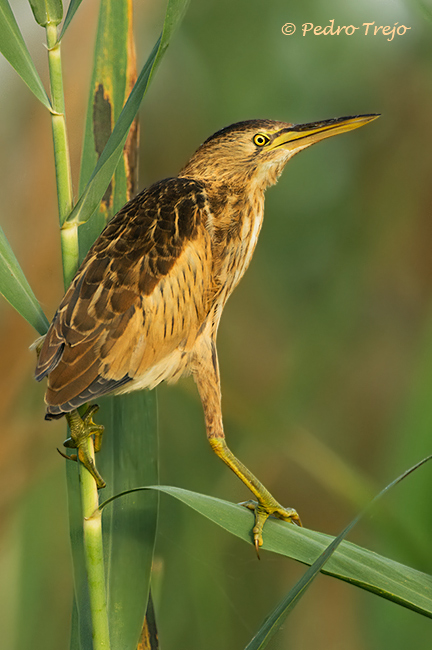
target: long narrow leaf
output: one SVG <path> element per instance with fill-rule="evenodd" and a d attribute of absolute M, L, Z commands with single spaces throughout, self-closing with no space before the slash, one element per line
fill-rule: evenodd
<path fill-rule="evenodd" d="M 10 6 L 8 0 L 0 0 L 0 51 L 39 100 L 51 111 L 51 106 L 50 102 L 41 80 L 34 65 Z"/>
<path fill-rule="evenodd" d="M 348 542 L 342 542 L 337 550 L 322 569 L 324 573 L 357 586 L 426 616 L 432 618 L 432 576 L 426 574 Z M 253 514 L 243 507 L 218 499 L 179 488 L 167 486 L 148 486 L 137 490 L 153 489 L 169 494 L 198 512 L 231 533 L 252 545 Z M 334 539 L 328 535 L 296 526 L 270 518 L 265 524 L 264 549 L 283 555 L 308 565 L 312 565 Z M 119 494 L 99 505 L 101 510 L 113 500 L 123 495 Z"/>
<path fill-rule="evenodd" d="M 0 292 L 6 299 L 34 328 L 41 335 L 46 333 L 49 323 L 26 278 L 9 244 L 3 231 L 0 226 Z"/>
<path fill-rule="evenodd" d="M 102 2 L 96 42 L 93 72 L 91 81 L 86 120 L 79 185 L 79 192 L 83 191 L 111 135 L 113 128 L 121 113 L 130 91 L 136 80 L 136 70 L 131 19 L 132 10 L 130 1 Z M 124 147 L 115 172 L 114 178 L 104 193 L 98 209 L 90 220 L 79 228 L 80 261 L 84 258 L 87 251 L 108 221 L 126 202 L 137 191 L 134 165 L 129 163 L 129 158 L 137 158 L 139 154 L 129 156 L 131 147 Z M 131 129 L 128 140 L 134 150 L 137 146 L 137 138 L 131 138 L 138 130 Z"/>
<path fill-rule="evenodd" d="M 115 126 L 113 131 L 86 187 L 70 216 L 68 220 L 80 223 L 87 221 L 97 208 L 107 188 L 119 161 L 127 137 L 128 131 L 137 113 L 150 81 L 168 46 L 175 29 L 180 24 L 190 0 L 169 0 L 162 33 L 143 68 Z"/>
<path fill-rule="evenodd" d="M 150 585 L 150 579 L 156 533 L 158 509 L 158 493 L 139 494 L 135 493 L 129 495 L 122 503 L 119 499 L 103 521 L 104 551 L 106 568 L 111 650 L 135 650 L 143 627 Z M 107 482 L 107 487 L 101 497 L 142 484 L 142 480 L 158 482 L 158 446 L 156 412 L 156 393 L 147 391 L 101 400 L 100 421 L 105 425 L 106 431 L 103 448 L 98 459 L 101 472 Z"/>
<path fill-rule="evenodd" d="M 390 489 L 432 458 L 430 455 L 405 472 L 382 490 L 345 528 L 327 547 L 309 568 L 302 577 L 266 619 L 250 643 L 246 646 L 245 650 L 264 650 L 270 640 L 280 628 L 287 616 L 299 601 L 306 591 L 311 585 L 313 581 L 348 534 L 375 502 L 379 499 Z"/>
<path fill-rule="evenodd" d="M 71 0 L 61 32 L 59 39 L 60 40 L 62 39 L 77 10 L 81 4 L 82 0 Z"/>

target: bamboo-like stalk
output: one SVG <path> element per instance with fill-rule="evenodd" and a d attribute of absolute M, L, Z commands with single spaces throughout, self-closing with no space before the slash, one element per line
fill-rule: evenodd
<path fill-rule="evenodd" d="M 63 272 L 65 288 L 68 286 L 77 268 L 78 262 L 78 241 L 77 224 L 70 225 L 65 222 L 73 207 L 71 169 L 66 125 L 61 56 L 61 46 L 58 40 L 58 26 L 48 22 L 46 29 L 51 95 L 52 113 L 52 124 L 58 204 L 59 218 L 61 229 L 61 243 L 63 262 Z"/>
<path fill-rule="evenodd" d="M 99 503 L 98 492 L 95 480 L 85 468 L 81 466 L 80 477 L 83 520 L 84 545 L 91 613 L 93 646 L 95 650 L 109 650 L 110 646 L 109 633 L 103 551 L 101 513 L 98 509 Z M 94 447 L 92 439 L 88 438 L 86 442 L 88 449 L 94 460 Z"/>
<path fill-rule="evenodd" d="M 78 225 L 67 224 L 66 220 L 72 209 L 72 178 L 66 125 L 61 58 L 61 46 L 58 40 L 58 30 L 56 25 L 48 23 L 46 27 L 52 110 L 52 126 L 59 215 L 61 230 L 61 242 L 63 262 L 63 272 L 65 287 L 69 285 L 77 268 L 79 251 L 78 246 Z M 96 482 L 87 470 L 81 466 L 80 483 L 83 519 L 84 547 L 91 611 L 93 643 L 94 650 L 110 650 L 103 554 L 101 515 L 91 516 L 97 510 L 99 503 Z M 92 437 L 87 439 L 88 451 L 94 458 L 94 446 Z"/>

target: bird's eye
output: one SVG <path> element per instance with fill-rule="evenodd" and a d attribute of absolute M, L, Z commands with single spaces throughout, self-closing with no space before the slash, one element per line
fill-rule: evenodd
<path fill-rule="evenodd" d="M 257 133 L 253 138 L 253 140 L 254 144 L 260 147 L 265 145 L 269 143 L 270 139 L 267 135 L 262 133 Z"/>

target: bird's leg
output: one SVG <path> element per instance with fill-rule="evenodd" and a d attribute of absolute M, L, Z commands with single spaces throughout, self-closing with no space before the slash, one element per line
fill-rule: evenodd
<path fill-rule="evenodd" d="M 271 515 L 282 520 L 291 522 L 301 526 L 300 518 L 295 509 L 282 507 L 265 487 L 231 451 L 226 444 L 222 419 L 220 382 L 215 344 L 212 341 L 211 350 L 211 355 L 206 354 L 204 349 L 198 361 L 193 373 L 200 395 L 204 411 L 208 439 L 213 450 L 253 493 L 258 502 L 250 501 L 242 504 L 255 512 L 255 524 L 252 531 L 254 543 L 257 551 L 263 543 L 262 533 L 265 522 Z"/>
<path fill-rule="evenodd" d="M 257 550 L 263 543 L 262 533 L 264 525 L 270 515 L 285 521 L 291 522 L 301 526 L 301 521 L 299 516 L 295 509 L 291 508 L 285 508 L 279 504 L 269 491 L 265 487 L 254 475 L 231 451 L 228 447 L 224 438 L 217 438 L 209 436 L 209 441 L 212 448 L 215 452 L 252 492 L 258 501 L 248 501 L 241 504 L 253 511 L 255 515 L 255 524 L 252 531 L 255 546 Z"/>
<path fill-rule="evenodd" d="M 88 470 L 95 480 L 98 488 L 104 488 L 106 484 L 96 467 L 94 460 L 88 450 L 87 441 L 90 436 L 94 436 L 94 448 L 96 453 L 100 450 L 102 442 L 102 437 L 104 429 L 103 425 L 97 425 L 93 420 L 93 415 L 100 408 L 96 405 L 90 406 L 81 418 L 77 410 L 65 414 L 70 430 L 71 436 L 63 443 L 65 447 L 78 449 L 77 457 L 84 467 Z"/>

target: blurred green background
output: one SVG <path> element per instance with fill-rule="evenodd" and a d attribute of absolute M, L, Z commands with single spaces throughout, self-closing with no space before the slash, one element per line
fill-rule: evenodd
<path fill-rule="evenodd" d="M 306 526 L 336 535 L 357 512 L 366 498 L 431 451 L 432 431 L 432 213 L 432 47 L 431 2 L 322 1 L 194 0 L 155 78 L 141 110 L 141 187 L 176 173 L 201 142 L 217 129 L 239 120 L 261 117 L 303 122 L 351 114 L 379 112 L 383 117 L 363 129 L 328 141 L 301 154 L 289 164 L 277 186 L 267 193 L 265 225 L 251 267 L 225 310 L 218 340 L 227 437 L 232 448 L 284 505 L 297 507 Z M 4 650 L 62 650 L 68 648 L 72 589 L 63 462 L 54 448 L 63 442 L 64 423 L 44 423 L 43 388 L 32 380 L 34 360 L 28 348 L 35 334 L 3 300 L 0 304 L 1 422 L 0 473 L 0 625 Z M 156 554 L 154 587 L 162 650 L 243 649 L 269 611 L 304 571 L 304 567 L 264 552 L 259 563 L 253 549 L 163 495 Z M 4 60 L 0 60 L 0 221 L 47 315 L 51 318 L 62 294 L 50 123 L 46 113 Z M 430 648 L 432 622 L 414 613 L 328 577 L 320 576 L 273 642 L 272 648 L 377 650 L 384 648 Z M 206 441 L 201 408 L 193 382 L 185 379 L 178 386 L 158 389 L 162 482 L 239 502 L 250 497 L 242 485 L 214 456 Z M 421 570 L 431 572 L 432 468 L 425 466 L 386 496 L 382 506 L 353 531 L 349 539 Z M 68 125 L 76 183 L 99 3 L 84 1 L 63 43 Z M 139 65 L 145 58 L 159 33 L 165 2 L 135 1 L 136 36 Z M 336 25 L 405 25 L 411 29 L 390 41 L 380 34 L 364 36 L 364 27 L 351 36 L 301 36 L 302 23 L 326 26 L 332 18 Z M 46 77 L 44 32 L 34 24 L 27 0 L 12 0 L 11 4 L 41 73 Z M 285 37 L 280 29 L 287 21 L 296 24 L 296 33 Z"/>

